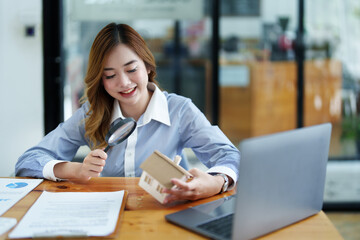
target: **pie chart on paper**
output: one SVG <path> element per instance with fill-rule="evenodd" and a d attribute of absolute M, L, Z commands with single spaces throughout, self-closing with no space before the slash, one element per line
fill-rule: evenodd
<path fill-rule="evenodd" d="M 21 182 L 13 182 L 15 183 L 10 183 L 5 186 L 8 188 L 22 188 L 27 186 L 28 184 L 29 183 Z"/>

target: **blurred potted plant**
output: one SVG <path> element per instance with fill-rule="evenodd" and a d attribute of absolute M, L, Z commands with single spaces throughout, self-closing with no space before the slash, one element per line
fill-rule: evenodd
<path fill-rule="evenodd" d="M 356 146 L 357 154 L 360 155 L 360 116 L 355 116 L 345 116 L 342 121 L 342 136 L 341 134 L 342 139 L 346 140 L 350 140 L 355 142 Z"/>

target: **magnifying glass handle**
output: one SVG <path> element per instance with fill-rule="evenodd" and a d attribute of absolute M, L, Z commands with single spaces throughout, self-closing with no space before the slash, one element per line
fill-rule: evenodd
<path fill-rule="evenodd" d="M 110 148 L 110 145 L 108 145 L 104 150 L 105 154 Z"/>

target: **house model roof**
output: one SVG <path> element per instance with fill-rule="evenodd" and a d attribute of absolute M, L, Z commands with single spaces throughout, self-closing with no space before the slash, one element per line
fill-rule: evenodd
<path fill-rule="evenodd" d="M 140 167 L 160 183 L 167 188 L 171 188 L 173 185 L 171 182 L 171 178 L 181 178 L 185 175 L 186 176 L 191 176 L 191 174 L 183 168 L 177 164 L 165 155 L 155 149 L 154 153 L 149 156 L 140 166 Z"/>

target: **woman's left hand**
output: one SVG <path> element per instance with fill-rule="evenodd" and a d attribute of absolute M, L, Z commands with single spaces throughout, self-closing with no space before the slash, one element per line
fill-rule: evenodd
<path fill-rule="evenodd" d="M 169 194 L 164 201 L 165 204 L 175 201 L 182 200 L 195 200 L 212 196 L 217 194 L 221 191 L 224 181 L 223 177 L 219 176 L 213 176 L 198 169 L 196 168 L 189 170 L 193 177 L 192 181 L 186 182 L 179 179 L 174 178 L 171 180 L 175 187 L 168 189 L 164 189 L 163 192 Z"/>

